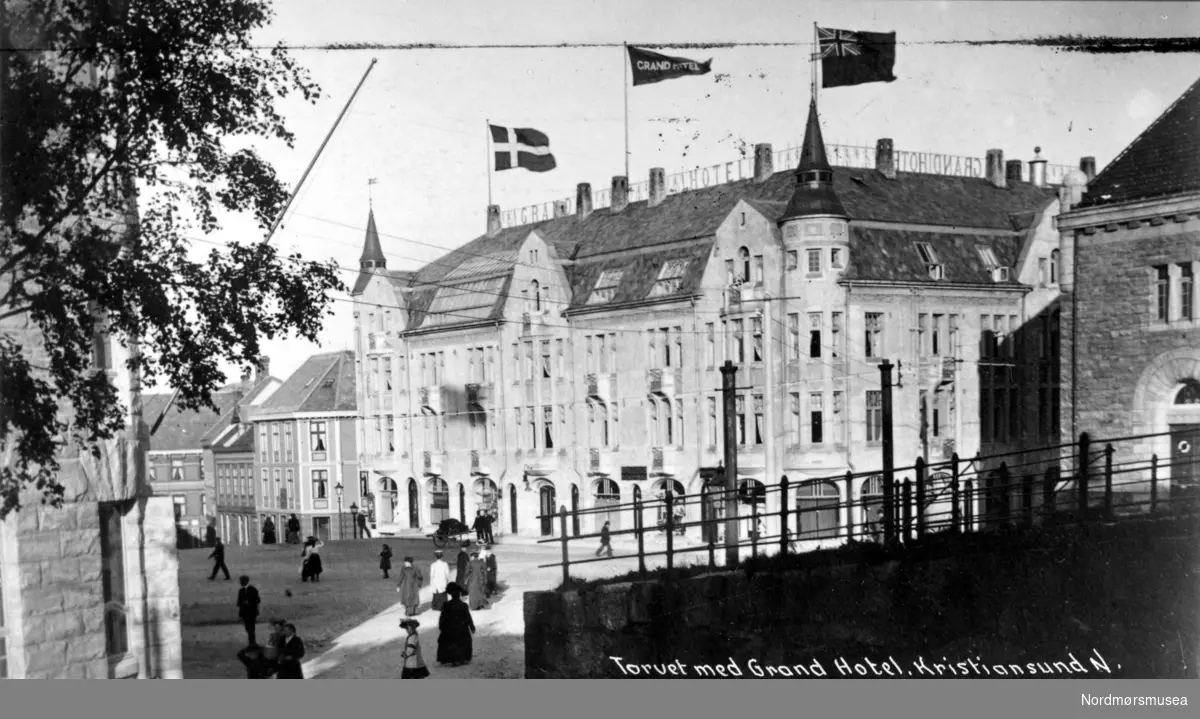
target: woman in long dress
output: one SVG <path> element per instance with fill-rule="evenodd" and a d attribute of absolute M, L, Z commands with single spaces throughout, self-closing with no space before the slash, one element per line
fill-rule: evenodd
<path fill-rule="evenodd" d="M 403 662 L 401 679 L 417 679 L 426 678 L 430 674 L 424 662 L 419 636 L 417 632 L 420 623 L 415 619 L 407 618 L 400 621 L 399 627 L 407 632 L 402 657 Z"/>
<path fill-rule="evenodd" d="M 310 536 L 306 542 L 302 551 L 302 562 L 301 573 L 302 581 L 307 581 L 310 579 L 315 582 L 319 582 L 323 568 L 319 551 L 323 544 L 320 540 L 315 537 Z"/>
<path fill-rule="evenodd" d="M 438 663 L 453 666 L 469 663 L 472 656 L 472 634 L 476 631 L 468 606 L 461 599 L 463 592 L 462 587 L 456 583 L 452 583 L 446 588 L 450 598 L 443 607 L 439 620 L 439 631 L 437 657 Z"/>
<path fill-rule="evenodd" d="M 486 587 L 486 575 L 487 571 L 485 561 L 479 557 L 478 552 L 474 552 L 468 565 L 466 590 L 468 595 L 469 609 L 476 610 L 488 607 Z"/>
<path fill-rule="evenodd" d="M 414 566 L 412 557 L 407 555 L 404 559 L 404 565 L 399 574 L 397 592 L 401 594 L 400 598 L 405 607 L 407 617 L 411 617 L 417 614 L 417 610 L 420 602 L 419 597 L 420 588 L 424 582 L 424 578 L 420 569 Z"/>

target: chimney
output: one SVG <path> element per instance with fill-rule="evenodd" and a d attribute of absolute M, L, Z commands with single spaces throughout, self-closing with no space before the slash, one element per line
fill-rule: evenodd
<path fill-rule="evenodd" d="M 553 202 L 553 217 L 557 219 L 569 215 L 569 200 L 558 200 Z"/>
<path fill-rule="evenodd" d="M 577 187 L 576 205 L 577 211 L 577 216 L 580 220 L 585 219 L 591 214 L 593 209 L 590 183 L 579 183 Z"/>
<path fill-rule="evenodd" d="M 257 373 L 256 379 L 261 379 L 269 376 L 270 368 L 270 361 L 268 356 L 263 355 L 258 358 Z"/>
<path fill-rule="evenodd" d="M 878 139 L 876 146 L 876 170 L 887 179 L 896 180 L 896 169 L 894 151 L 893 140 L 889 138 Z"/>
<path fill-rule="evenodd" d="M 1023 163 L 1019 160 L 1010 160 L 1005 163 L 1005 176 L 1007 185 L 1011 188 L 1014 187 L 1022 181 L 1022 169 Z"/>
<path fill-rule="evenodd" d="M 1091 156 L 1086 156 L 1081 158 L 1079 168 L 1086 176 L 1089 184 L 1091 183 L 1096 174 L 1096 164 L 1095 157 Z"/>
<path fill-rule="evenodd" d="M 241 388 L 243 392 L 247 392 L 252 384 L 252 370 L 249 368 L 245 368 L 242 373 L 241 378 Z"/>
<path fill-rule="evenodd" d="M 489 205 L 487 209 L 487 236 L 491 237 L 496 235 L 500 232 L 501 228 L 500 209 L 498 205 Z"/>
<path fill-rule="evenodd" d="M 989 149 L 986 154 L 986 177 L 988 181 L 996 187 L 1001 188 L 1005 187 L 1005 172 L 1003 156 L 1003 151 L 999 149 Z"/>
<path fill-rule="evenodd" d="M 754 182 L 759 183 L 764 182 L 772 176 L 773 172 L 773 160 L 772 145 L 768 143 L 755 144 L 754 169 Z"/>
<path fill-rule="evenodd" d="M 628 178 L 625 176 L 614 176 L 612 179 L 612 186 L 610 204 L 610 211 L 613 213 L 620 213 L 628 204 Z"/>
<path fill-rule="evenodd" d="M 1040 188 L 1047 186 L 1046 161 L 1040 155 L 1041 147 L 1035 147 L 1035 158 L 1030 163 L 1030 182 L 1035 186 Z"/>
<path fill-rule="evenodd" d="M 666 193 L 665 172 L 664 168 L 652 168 L 650 172 L 649 183 L 649 195 L 648 206 L 653 207 L 662 203 L 665 198 Z"/>

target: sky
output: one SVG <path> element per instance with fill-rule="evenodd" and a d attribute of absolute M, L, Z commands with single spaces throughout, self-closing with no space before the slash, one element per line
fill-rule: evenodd
<path fill-rule="evenodd" d="M 711 74 L 628 88 L 630 183 L 644 181 L 653 166 L 670 173 L 737 160 L 744 148 L 766 141 L 778 150 L 801 143 L 810 95 L 812 26 L 897 33 L 896 81 L 819 91 L 820 120 L 826 142 L 873 147 L 877 138 L 893 138 L 896 149 L 982 157 L 989 148 L 1003 149 L 1006 159 L 1033 159 L 1035 145 L 1050 163 L 1072 165 L 1090 154 L 1102 169 L 1197 78 L 1195 56 L 1162 54 L 1097 55 L 1025 46 L 972 46 L 952 41 L 1013 39 L 1052 35 L 1169 37 L 1200 36 L 1200 6 L 1193 2 L 837 2 L 674 0 L 506 0 L 275 0 L 276 17 L 259 41 L 300 46 L 359 43 L 508 45 L 613 43 L 616 47 L 359 50 L 297 49 L 291 51 L 325 93 L 316 105 L 288 99 L 279 106 L 296 138 L 293 149 L 274 141 L 254 144 L 290 186 L 298 181 L 373 58 L 378 60 L 271 241 L 308 259 L 336 261 L 348 290 L 357 272 L 369 205 L 373 207 L 389 269 L 415 269 L 484 232 L 489 178 L 485 123 L 538 128 L 548 135 L 558 168 L 542 174 L 519 170 L 491 173 L 492 201 L 505 209 L 574 196 L 576 183 L 591 182 L 594 192 L 609 188 L 612 176 L 624 174 L 625 88 L 629 77 L 621 42 L 652 47 L 657 43 L 795 43 L 799 45 L 662 50 L 668 54 L 713 61 Z M 264 342 L 273 375 L 285 379 L 312 353 L 352 348 L 352 304 L 343 293 L 324 327 L 319 346 L 294 338 Z M 246 218 L 226 217 L 211 242 L 262 236 L 263 231 Z M 241 369 L 228 367 L 231 382 Z"/>

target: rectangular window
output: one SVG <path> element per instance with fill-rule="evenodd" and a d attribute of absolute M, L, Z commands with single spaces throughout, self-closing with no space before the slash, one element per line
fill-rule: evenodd
<path fill-rule="evenodd" d="M 1157 275 L 1157 320 L 1163 322 L 1169 322 L 1170 296 L 1170 279 L 1168 266 L 1163 265 L 1155 267 Z"/>
<path fill-rule="evenodd" d="M 530 380 L 534 379 L 537 368 L 535 362 L 533 341 L 525 341 L 525 379 Z"/>
<path fill-rule="evenodd" d="M 267 507 L 271 507 L 270 496 L 270 486 L 269 473 L 267 469 L 261 469 L 261 498 L 262 506 Z"/>
<path fill-rule="evenodd" d="M 310 424 L 310 444 L 312 452 L 326 452 L 326 423 L 323 421 L 312 421 Z"/>
<path fill-rule="evenodd" d="M 593 346 L 593 341 L 595 337 L 589 335 L 585 337 L 585 357 L 586 369 L 588 373 L 597 373 L 599 370 L 599 365 Z"/>
<path fill-rule="evenodd" d="M 928 348 L 927 344 L 928 336 L 928 314 L 924 313 L 918 313 L 917 336 L 917 356 L 924 356 L 928 354 Z"/>
<path fill-rule="evenodd" d="M 764 280 L 764 258 L 761 254 L 754 257 L 754 282 L 757 284 L 762 284 Z"/>
<path fill-rule="evenodd" d="M 555 340 L 556 346 L 556 366 L 557 376 L 560 378 L 566 378 L 565 357 L 565 345 L 564 340 L 560 339 Z"/>
<path fill-rule="evenodd" d="M 683 367 L 683 328 L 678 326 L 674 328 L 674 358 L 676 367 Z"/>
<path fill-rule="evenodd" d="M 608 337 L 607 348 L 608 366 L 613 371 L 615 371 L 617 367 L 617 333 L 610 333 Z M 602 341 L 601 349 L 604 350 L 604 346 Z"/>
<path fill-rule="evenodd" d="M 292 469 L 286 469 L 286 508 L 292 509 L 296 507 L 297 503 L 294 474 Z"/>
<path fill-rule="evenodd" d="M 551 347 L 550 341 L 544 340 L 540 342 L 541 356 L 541 377 L 548 380 L 552 375 L 552 369 L 551 364 L 552 362 Z"/>
<path fill-rule="evenodd" d="M 866 391 L 866 438 L 868 442 L 878 442 L 882 440 L 883 409 L 882 406 L 882 391 Z"/>
<path fill-rule="evenodd" d="M 187 514 L 187 503 L 185 495 L 173 495 L 172 500 L 173 501 L 174 517 L 177 522 L 183 519 Z M 275 473 L 279 473 L 277 469 Z"/>
<path fill-rule="evenodd" d="M 733 259 L 727 259 L 725 262 L 725 266 L 727 279 L 727 283 L 732 286 L 736 283 L 737 278 L 735 272 L 735 265 Z"/>
<path fill-rule="evenodd" d="M 280 425 L 277 423 L 272 423 L 272 438 L 271 443 L 273 462 L 281 462 Z"/>
<path fill-rule="evenodd" d="M 790 415 L 789 434 L 790 444 L 794 446 L 799 446 L 802 432 L 800 394 L 794 392 L 789 394 L 789 405 Z"/>
<path fill-rule="evenodd" d="M 292 426 L 290 422 L 284 425 L 284 456 L 286 461 L 292 461 L 293 456 Z"/>
<path fill-rule="evenodd" d="M 833 391 L 833 415 L 834 441 L 840 444 L 843 440 L 843 426 L 841 414 L 842 414 L 844 405 L 844 395 L 842 391 Z"/>
<path fill-rule="evenodd" d="M 259 456 L 260 462 L 267 463 L 268 453 L 268 439 L 267 428 L 265 424 L 261 424 L 259 427 L 259 440 L 258 444 L 259 450 Z"/>
<path fill-rule="evenodd" d="M 994 336 L 991 327 L 991 316 L 985 314 L 980 316 L 980 356 L 984 359 L 988 359 L 992 357 L 991 350 L 994 339 Z"/>
<path fill-rule="evenodd" d="M 661 367 L 668 368 L 673 367 L 673 355 L 672 357 L 673 346 L 669 328 L 661 328 L 661 350 L 662 354 L 661 358 L 662 362 Z"/>
<path fill-rule="evenodd" d="M 676 294 L 681 290 L 684 277 L 690 263 L 689 259 L 676 259 L 665 262 L 661 268 L 656 280 L 649 293 L 648 297 L 661 297 Z"/>
<path fill-rule="evenodd" d="M 205 517 L 209 517 L 207 502 L 207 495 L 204 493 L 200 493 L 201 516 Z"/>
<path fill-rule="evenodd" d="M 313 499 L 317 500 L 328 499 L 328 470 L 312 470 Z"/>
<path fill-rule="evenodd" d="M 811 442 L 815 445 L 823 444 L 823 395 L 819 393 L 812 393 L 809 397 L 810 422 Z"/>
<path fill-rule="evenodd" d="M 498 347 L 494 348 L 489 346 L 485 350 L 485 356 L 486 362 L 484 366 L 484 381 L 490 383 L 495 382 L 495 363 L 496 355 L 499 351 Z"/>
<path fill-rule="evenodd" d="M 543 409 L 543 437 L 544 435 L 543 446 L 544 449 L 553 449 L 555 445 L 554 440 L 554 425 L 553 408 L 546 405 Z"/>
<path fill-rule="evenodd" d="M 821 333 L 822 319 L 822 313 L 809 313 L 808 317 L 810 326 L 809 353 L 810 358 L 816 359 L 821 357 L 822 341 Z"/>
<path fill-rule="evenodd" d="M 831 335 L 830 339 L 831 345 L 831 356 L 836 359 L 839 356 L 840 346 L 840 341 L 842 326 L 842 312 L 833 312 L 831 315 Z"/>
<path fill-rule="evenodd" d="M 275 468 L 273 472 L 272 495 L 280 508 L 284 508 L 288 505 L 288 501 L 280 501 L 281 493 L 283 493 L 284 489 L 281 483 L 281 470 Z"/>
<path fill-rule="evenodd" d="M 763 344 L 763 322 L 761 318 L 756 317 L 751 319 L 752 335 L 752 349 L 753 353 L 752 358 L 752 362 L 762 362 L 764 353 Z"/>
<path fill-rule="evenodd" d="M 705 353 L 706 367 L 714 367 L 716 364 L 715 323 L 706 323 L 706 344 Z"/>
<path fill-rule="evenodd" d="M 374 451 L 377 453 L 382 453 L 384 445 L 383 430 L 383 418 L 377 416 L 370 421 L 374 425 L 375 431 L 375 446 Z"/>
<path fill-rule="evenodd" d="M 736 364 L 743 364 L 745 360 L 744 327 L 744 321 L 740 319 L 733 320 L 733 334 L 732 338 L 733 344 L 733 359 Z"/>
<path fill-rule="evenodd" d="M 718 419 L 717 406 L 717 400 L 713 397 L 707 398 L 708 420 L 708 447 L 714 447 L 718 446 L 719 429 L 720 427 Z"/>
<path fill-rule="evenodd" d="M 1180 271 L 1180 319 L 1188 322 L 1194 318 L 1194 280 L 1192 266 L 1190 263 L 1184 263 L 1179 265 Z"/>
<path fill-rule="evenodd" d="M 806 254 L 807 258 L 807 274 L 819 274 L 821 271 L 821 249 L 809 249 Z"/>
<path fill-rule="evenodd" d="M 800 354 L 800 315 L 797 313 L 788 313 L 788 360 L 793 361 L 798 361 Z"/>
<path fill-rule="evenodd" d="M 388 453 L 395 453 L 395 439 L 394 416 L 390 415 L 387 418 L 386 441 L 386 445 Z"/>
<path fill-rule="evenodd" d="M 745 399 L 743 395 L 737 395 L 735 402 L 736 429 L 738 445 L 747 445 L 747 429 Z"/>
<path fill-rule="evenodd" d="M 977 246 L 977 250 L 984 265 L 988 270 L 1001 266 L 992 248 L 984 246 Z"/>
<path fill-rule="evenodd" d="M 539 432 L 538 421 L 538 417 L 536 416 L 534 407 L 527 407 L 527 428 L 529 439 L 529 449 L 538 449 L 538 436 Z"/>
<path fill-rule="evenodd" d="M 184 477 L 183 468 L 184 464 L 182 459 L 171 459 L 171 481 L 183 481 Z"/>
<path fill-rule="evenodd" d="M 657 347 L 657 330 L 651 329 L 647 331 L 647 366 L 651 368 L 655 368 L 659 366 L 659 357 Z"/>
<path fill-rule="evenodd" d="M 762 445 L 765 440 L 764 413 L 763 395 L 753 395 L 754 411 L 754 445 Z"/>
<path fill-rule="evenodd" d="M 882 313 L 865 313 L 865 357 L 870 358 L 877 358 L 882 356 Z"/>
<path fill-rule="evenodd" d="M 921 257 L 922 262 L 929 264 L 939 264 L 939 260 L 937 256 L 930 245 L 926 243 L 916 243 L 916 247 Z"/>
<path fill-rule="evenodd" d="M 794 250 L 789 250 L 786 254 L 786 270 L 792 271 L 798 269 L 798 251 Z"/>
<path fill-rule="evenodd" d="M 830 253 L 830 265 L 832 269 L 843 269 L 842 250 L 839 248 L 831 248 Z"/>
<path fill-rule="evenodd" d="M 930 354 L 936 358 L 941 355 L 941 338 L 944 316 L 940 314 L 934 314 L 930 328 Z"/>
<path fill-rule="evenodd" d="M 953 356 L 960 356 L 959 331 L 958 322 L 959 316 L 956 314 L 951 314 L 948 319 L 949 323 L 949 328 L 948 332 L 949 338 L 949 353 Z"/>
<path fill-rule="evenodd" d="M 1044 287 L 1048 284 L 1048 258 L 1038 258 L 1038 285 Z"/>
<path fill-rule="evenodd" d="M 119 505 L 111 503 L 101 503 L 99 507 L 100 539 L 102 556 L 101 571 L 106 647 L 106 654 L 111 658 L 120 657 L 128 652 L 128 633 L 126 615 L 126 580 L 124 562 L 124 542 L 122 522 L 123 518 Z"/>

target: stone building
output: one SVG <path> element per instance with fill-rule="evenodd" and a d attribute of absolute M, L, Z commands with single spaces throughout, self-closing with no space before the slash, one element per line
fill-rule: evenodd
<path fill-rule="evenodd" d="M 1200 81 L 1192 85 L 1085 188 L 1070 198 L 1071 206 L 1058 220 L 1062 246 L 1062 341 L 1066 352 L 1061 369 L 1063 394 L 1062 423 L 1073 435 L 1086 431 L 1097 437 L 1155 435 L 1139 440 L 1139 456 L 1155 454 L 1164 465 L 1158 476 L 1163 487 L 1177 492 L 1196 487 L 1200 474 L 1194 455 L 1200 442 L 1200 323 L 1195 280 L 1200 268 L 1200 136 L 1196 135 L 1200 108 Z"/>
<path fill-rule="evenodd" d="M 201 441 L 204 472 L 206 479 L 205 494 L 212 499 L 216 530 L 226 544 L 243 546 L 258 543 L 255 539 L 259 532 L 254 490 L 254 432 L 249 417 L 254 407 L 261 405 L 282 385 L 282 380 L 269 375 L 269 358 L 261 357 L 253 379 L 250 370 L 246 370 L 241 379 L 242 398 L 224 413 L 219 420 L 204 436 Z"/>
<path fill-rule="evenodd" d="M 1039 157 L 1029 164 L 1031 182 L 1022 180 L 1022 163 L 990 150 L 982 177 L 899 172 L 891 140 L 879 140 L 874 168 L 830 167 L 814 107 L 810 111 L 798 169 L 774 173 L 770 145 L 757 146 L 753 178 L 668 195 L 662 169 L 651 170 L 647 201 L 629 202 L 627 177 L 614 177 L 609 208 L 593 208 L 590 185 L 579 185 L 575 212 L 519 227 L 501 228 L 499 207 L 489 207 L 487 233 L 414 273 L 389 270 L 371 214 L 354 299 L 363 470 L 378 498 L 380 528 L 424 530 L 449 516 L 469 520 L 480 507 L 497 514 L 501 532 L 554 536 L 559 522 L 539 517 L 560 507 L 600 510 L 574 521 L 568 532 L 589 534 L 609 519 L 615 528 L 632 527 L 632 512 L 603 509 L 664 491 L 702 499 L 688 508 L 687 520 L 719 516 L 720 505 L 704 499 L 722 456 L 721 363 L 738 364 L 735 425 L 743 505 L 760 502 L 764 487 L 881 468 L 881 361 L 893 361 L 896 466 L 994 447 L 1034 446 L 1053 432 L 1024 433 L 1022 416 L 1054 416 L 1017 372 L 991 372 L 991 363 L 1010 363 L 1011 339 L 1057 297 L 1056 280 L 1035 281 L 1057 259 L 1056 198 Z M 801 507 L 826 509 L 806 515 L 804 528 L 835 538 L 848 518 L 833 506 L 847 497 L 845 483 L 806 484 L 794 501 Z M 881 500 L 880 481 L 873 476 L 853 487 L 854 501 Z M 777 513 L 775 494 L 759 508 Z"/>
<path fill-rule="evenodd" d="M 287 518 L 295 513 L 301 521 L 301 534 L 317 536 L 325 541 L 351 535 L 353 524 L 347 515 L 351 504 L 364 505 L 364 497 L 359 493 L 356 386 L 353 351 L 342 351 L 313 355 L 263 403 L 249 409 L 254 435 L 254 474 L 258 479 L 253 493 L 259 528 L 268 516 L 272 518 L 282 542 Z M 261 543 L 261 535 L 256 532 L 250 541 Z"/>

